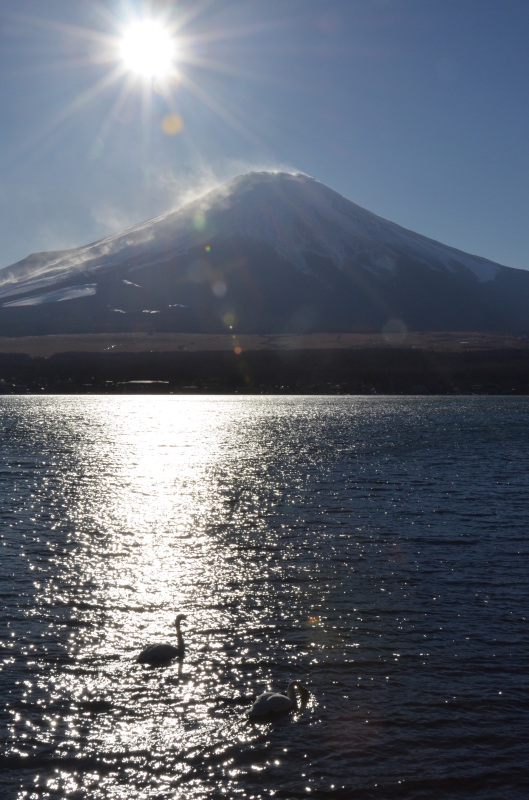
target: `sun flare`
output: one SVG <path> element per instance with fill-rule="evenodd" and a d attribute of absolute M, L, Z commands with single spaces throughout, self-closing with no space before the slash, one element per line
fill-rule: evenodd
<path fill-rule="evenodd" d="M 120 45 L 120 55 L 125 68 L 131 72 L 143 78 L 158 78 L 166 76 L 176 67 L 177 49 L 176 43 L 169 29 L 159 22 L 154 20 L 142 20 L 134 23 L 124 32 Z"/>
<path fill-rule="evenodd" d="M 93 27 L 76 26 L 57 21 L 35 18 L 31 20 L 37 32 L 49 29 L 57 39 L 53 52 L 60 46 L 57 64 L 66 70 L 88 70 L 92 77 L 80 92 L 75 92 L 68 103 L 62 106 L 38 129 L 32 130 L 20 147 L 23 152 L 56 133 L 66 130 L 65 122 L 97 106 L 104 95 L 113 99 L 88 151 L 91 161 L 104 157 L 106 144 L 117 122 L 132 126 L 141 115 L 143 136 L 156 129 L 171 138 L 183 133 L 182 140 L 195 147 L 188 133 L 193 129 L 183 111 L 183 98 L 193 98 L 194 104 L 185 107 L 190 116 L 195 108 L 204 107 L 224 124 L 254 144 L 264 144 L 253 126 L 246 126 L 244 109 L 238 107 L 238 92 L 234 102 L 229 102 L 229 90 L 225 96 L 216 78 L 233 75 L 246 78 L 246 70 L 240 72 L 231 58 L 237 47 L 246 46 L 247 28 L 227 27 L 210 28 L 205 23 L 211 3 L 134 3 L 129 0 L 122 0 L 113 12 L 103 3 L 93 3 L 97 24 Z"/>

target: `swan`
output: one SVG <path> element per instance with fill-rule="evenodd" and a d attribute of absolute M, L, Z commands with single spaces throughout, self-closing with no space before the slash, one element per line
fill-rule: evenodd
<path fill-rule="evenodd" d="M 296 691 L 299 692 L 302 706 L 306 705 L 310 692 L 298 681 L 291 681 L 288 685 L 285 694 L 274 692 L 265 692 L 258 697 L 253 704 L 248 713 L 249 718 L 262 717 L 289 712 L 297 708 L 297 702 Z"/>
<path fill-rule="evenodd" d="M 186 615 L 182 614 L 177 614 L 175 621 L 177 640 L 177 647 L 170 644 L 151 644 L 144 648 L 137 658 L 138 662 L 154 665 L 169 661 L 177 658 L 182 660 L 185 648 L 183 638 L 180 627 L 180 622 L 187 619 Z"/>

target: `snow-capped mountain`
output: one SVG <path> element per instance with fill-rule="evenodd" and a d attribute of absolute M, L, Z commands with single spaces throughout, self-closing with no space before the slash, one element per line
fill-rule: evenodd
<path fill-rule="evenodd" d="M 7 335 L 60 332 L 93 332 L 127 330 L 276 332 L 285 331 L 380 331 L 393 327 L 411 330 L 448 330 L 529 331 L 529 272 L 512 269 L 462 252 L 412 232 L 370 213 L 307 175 L 263 172 L 241 175 L 184 206 L 95 243 L 74 250 L 36 254 L 0 271 L 0 334 Z"/>

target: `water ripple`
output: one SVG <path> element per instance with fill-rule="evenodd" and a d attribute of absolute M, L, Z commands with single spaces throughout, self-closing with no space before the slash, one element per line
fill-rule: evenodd
<path fill-rule="evenodd" d="M 0 588 L 5 622 L 0 643 L 0 686 L 5 700 L 0 788 L 15 800 L 63 798 L 346 798 L 516 800 L 527 795 L 528 589 L 526 573 L 529 472 L 529 404 L 525 398 L 188 398 L 130 397 L 1 398 L 3 458 L 0 468 L 2 574 Z M 312 691 L 307 707 L 287 717 L 255 724 L 245 716 L 255 697 L 268 687 L 283 691 L 291 679 L 300 679 Z M 147 643 L 174 639 L 174 616 L 185 611 L 185 660 L 155 668 L 136 663 L 136 656 Z"/>

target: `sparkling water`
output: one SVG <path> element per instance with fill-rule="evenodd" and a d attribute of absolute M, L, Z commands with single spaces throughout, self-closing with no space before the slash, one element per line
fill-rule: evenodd
<path fill-rule="evenodd" d="M 528 584 L 529 462 L 529 398 L 441 397 L 47 397 L 1 398 L 0 533 L 2 619 L 0 661 L 3 750 L 0 765 L 0 796 L 9 800 L 56 798 L 334 798 L 520 800 L 528 796 L 529 589 Z M 281 691 L 296 678 L 311 690 L 308 705 L 271 721 L 251 722 L 246 715 L 255 697 L 269 687 Z M 185 659 L 154 668 L 136 663 L 137 654 L 150 642 L 176 643 L 174 618 L 182 611 Z"/>

